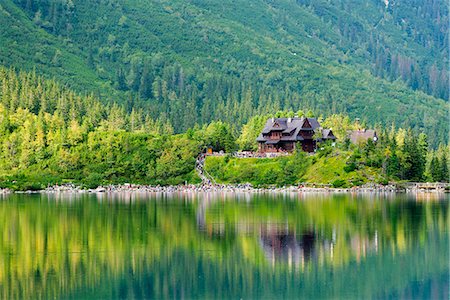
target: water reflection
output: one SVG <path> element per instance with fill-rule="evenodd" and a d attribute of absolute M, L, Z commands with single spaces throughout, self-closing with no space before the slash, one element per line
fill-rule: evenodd
<path fill-rule="evenodd" d="M 448 297 L 449 197 L 443 194 L 427 198 L 410 195 L 338 195 L 293 193 L 266 195 L 218 193 L 212 194 L 151 194 L 124 193 L 112 195 L 100 194 L 10 195 L 1 197 L 0 206 L 0 298 L 221 298 L 299 298 L 321 298 Z"/>
<path fill-rule="evenodd" d="M 305 261 L 309 261 L 312 256 L 316 256 L 314 252 L 315 248 L 316 236 L 313 231 L 307 231 L 297 237 L 296 233 L 281 229 L 263 227 L 261 231 L 260 240 L 260 244 L 265 254 L 267 260 L 269 260 L 273 267 L 277 261 L 287 262 L 291 269 L 293 265 L 295 266 L 304 265 Z"/>

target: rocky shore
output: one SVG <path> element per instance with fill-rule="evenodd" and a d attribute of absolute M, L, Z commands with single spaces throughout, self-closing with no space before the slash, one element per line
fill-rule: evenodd
<path fill-rule="evenodd" d="M 18 193 L 119 193 L 123 192 L 142 193 L 180 193 L 203 192 L 239 192 L 262 193 L 302 192 L 311 193 L 385 193 L 412 192 L 445 192 L 444 188 L 429 189 L 425 190 L 421 189 L 417 186 L 403 187 L 395 185 L 389 185 L 369 184 L 357 187 L 347 188 L 334 188 L 326 186 L 316 186 L 312 185 L 306 186 L 301 185 L 299 186 L 275 187 L 255 188 L 248 184 L 238 184 L 234 185 L 216 184 L 185 185 L 169 186 L 158 186 L 130 184 L 101 186 L 95 189 L 84 189 L 73 184 L 63 184 L 65 185 L 52 186 L 40 191 L 33 191 L 15 192 Z M 7 189 L 0 189 L 0 194 L 5 194 L 13 192 Z"/>
<path fill-rule="evenodd" d="M 1 189 L 0 187 L 0 195 L 5 194 L 9 194 L 13 192 L 9 189 Z"/>

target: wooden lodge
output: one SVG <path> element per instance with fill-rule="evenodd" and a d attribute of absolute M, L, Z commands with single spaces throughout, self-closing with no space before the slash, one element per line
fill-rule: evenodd
<path fill-rule="evenodd" d="M 349 131 L 348 133 L 348 137 L 353 144 L 358 144 L 368 142 L 366 141 L 371 140 L 375 143 L 377 142 L 378 138 L 376 131 L 371 129 L 357 129 L 359 130 Z"/>
<path fill-rule="evenodd" d="M 315 152 L 318 142 L 329 140 L 335 141 L 336 139 L 331 129 L 323 129 L 315 118 L 297 117 L 292 118 L 272 118 L 267 121 L 263 130 L 257 139 L 259 151 L 260 153 L 283 152 L 293 152 L 297 147 L 301 147 L 302 150 L 306 152 Z"/>

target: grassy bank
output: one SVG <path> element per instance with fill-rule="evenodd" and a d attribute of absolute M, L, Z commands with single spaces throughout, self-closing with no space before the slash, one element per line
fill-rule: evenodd
<path fill-rule="evenodd" d="M 317 154 L 312 156 L 301 152 L 293 154 L 289 156 L 273 158 L 236 158 L 227 156 L 219 157 L 207 157 L 205 164 L 205 169 L 220 183 L 250 183 L 256 186 L 260 186 L 275 185 L 279 186 L 286 185 L 294 185 L 302 183 L 311 183 L 330 184 L 335 187 L 348 187 L 361 185 L 367 182 L 383 182 L 384 180 L 380 174 L 381 170 L 362 165 L 354 166 L 351 162 L 351 152 L 336 149 L 328 153 Z"/>

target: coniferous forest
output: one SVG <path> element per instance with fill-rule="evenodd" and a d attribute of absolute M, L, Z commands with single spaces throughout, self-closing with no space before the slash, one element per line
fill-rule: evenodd
<path fill-rule="evenodd" d="M 194 171 L 195 158 L 207 145 L 226 152 L 255 149 L 255 138 L 266 117 L 297 114 L 314 115 L 342 132 L 339 146 L 345 157 L 341 160 L 350 172 L 310 179 L 331 182 L 345 177 L 347 181 L 426 180 L 440 181 L 448 179 L 447 149 L 449 130 L 448 99 L 448 8 L 444 1 L 434 0 L 358 1 L 262 0 L 222 2 L 213 0 L 191 1 L 143 1 L 1 0 L 0 5 L 0 50 L 1 144 L 0 171 L 8 186 L 25 182 L 28 188 L 41 188 L 40 175 L 49 176 L 44 182 L 76 181 L 91 186 L 109 182 L 148 182 L 156 184 L 199 182 Z M 382 136 L 378 144 L 354 147 L 345 142 L 345 130 L 352 129 L 354 118 L 359 118 L 367 127 L 376 128 Z M 310 160 L 286 183 L 295 183 L 305 179 L 318 161 Z M 213 168 L 224 181 L 237 181 L 226 167 L 227 163 L 218 162 Z M 382 170 L 376 177 L 365 167 Z M 258 178 L 270 172 L 263 166 Z M 249 176 L 250 180 L 257 184 L 266 182 Z"/>
<path fill-rule="evenodd" d="M 172 125 L 166 120 L 154 119 L 142 109 L 133 109 L 129 112 L 122 106 L 115 104 L 106 106 L 93 96 L 81 96 L 51 80 L 46 80 L 34 73 L 18 72 L 12 69 L 0 68 L 1 93 L 0 110 L 0 174 L 1 186 L 16 189 L 40 189 L 50 184 L 73 182 L 92 188 L 102 184 L 127 182 L 161 184 L 196 183 L 200 180 L 194 172 L 195 158 L 208 146 L 212 146 L 214 151 L 257 150 L 256 139 L 267 118 L 299 115 L 314 116 L 314 111 L 279 111 L 275 114 L 254 116 L 239 131 L 231 124 L 220 121 L 194 127 L 181 134 L 175 134 Z M 302 152 L 275 160 L 271 159 L 252 161 L 239 165 L 227 156 L 209 161 L 207 167 L 218 180 L 231 183 L 250 182 L 256 185 L 272 184 L 285 185 L 307 181 L 329 183 L 338 186 L 360 185 L 369 181 L 384 183 L 390 180 L 429 181 L 448 181 L 448 146 L 442 143 L 433 150 L 425 133 L 406 128 L 380 126 L 378 130 L 380 139 L 376 144 L 371 141 L 358 145 L 351 145 L 346 137 L 346 132 L 364 124 L 357 125 L 346 115 L 331 115 L 327 117 L 318 116 L 324 126 L 336 128 L 335 133 L 339 140 L 337 148 L 324 144 L 316 157 L 308 157 Z M 333 173 L 314 177 L 310 174 L 320 174 L 320 170 L 334 169 Z"/>
<path fill-rule="evenodd" d="M 290 1 L 234 1 L 225 4 L 214 0 L 194 1 L 110 1 L 2 0 L 0 12 L 3 32 L 0 36 L 0 62 L 5 65 L 36 72 L 84 94 L 93 94 L 104 103 L 118 103 L 129 113 L 134 109 L 141 109 L 155 119 L 171 123 L 176 133 L 184 132 L 196 124 L 207 124 L 218 119 L 240 128 L 251 116 L 285 110 L 310 109 L 324 115 L 343 113 L 375 123 L 390 124 L 433 132 L 430 142 L 434 147 L 447 138 L 448 65 L 448 9 L 444 1 L 430 0 L 423 1 L 409 0 L 384 2 L 379 0 L 359 1 Z"/>

